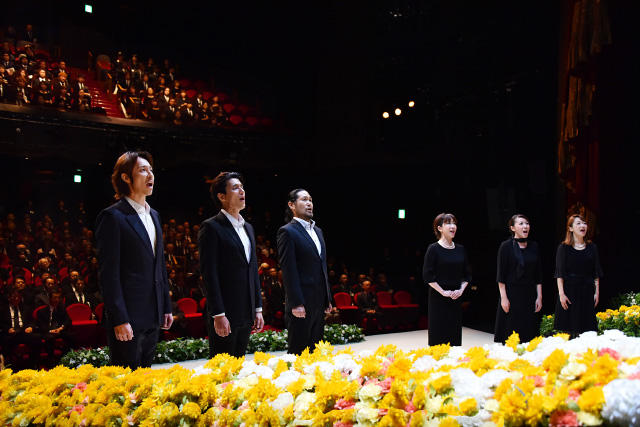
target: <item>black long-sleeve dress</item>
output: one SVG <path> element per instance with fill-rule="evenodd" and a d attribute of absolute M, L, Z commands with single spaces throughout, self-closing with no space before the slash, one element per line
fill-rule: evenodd
<path fill-rule="evenodd" d="M 511 237 L 500 245 L 497 258 L 497 282 L 505 284 L 505 288 L 510 304 L 509 313 L 505 313 L 500 303 L 500 295 L 498 301 L 494 337 L 494 342 L 504 342 L 514 331 L 519 334 L 521 342 L 527 342 L 539 335 L 539 317 L 535 311 L 535 301 L 537 297 L 536 285 L 541 283 L 541 262 L 537 242 L 529 241 L 524 249 Z"/>
<path fill-rule="evenodd" d="M 443 290 L 458 290 L 463 282 L 471 282 L 471 271 L 466 252 L 463 246 L 456 244 L 453 249 L 446 249 L 436 242 L 429 245 L 424 258 L 423 277 L 426 284 L 434 282 L 438 283 Z M 448 343 L 453 346 L 461 345 L 462 312 L 461 307 L 461 297 L 455 300 L 448 297 L 445 297 L 429 286 L 428 315 L 428 337 L 430 346 Z"/>
<path fill-rule="evenodd" d="M 597 330 L 596 310 L 594 305 L 595 279 L 603 277 L 597 246 L 593 243 L 588 243 L 584 250 L 578 250 L 563 243 L 558 246 L 556 257 L 556 265 L 555 278 L 563 278 L 563 288 L 565 294 L 571 302 L 567 310 L 563 309 L 558 297 L 556 304 L 554 328 L 567 332 L 574 336 L 586 331 L 593 331 Z"/>

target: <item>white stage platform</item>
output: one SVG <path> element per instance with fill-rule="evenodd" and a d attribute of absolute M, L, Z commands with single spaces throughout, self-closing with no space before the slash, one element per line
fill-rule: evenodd
<path fill-rule="evenodd" d="M 366 336 L 363 342 L 335 346 L 336 349 L 340 349 L 350 347 L 357 352 L 365 350 L 374 350 L 383 345 L 392 344 L 405 351 L 409 351 L 428 346 L 427 330 L 420 330 L 408 332 Z M 463 327 L 462 330 L 462 347 L 466 349 L 476 346 L 480 346 L 493 342 L 493 334 Z M 205 364 L 207 359 L 193 360 L 175 363 L 156 364 L 151 367 L 157 369 L 169 368 L 175 365 L 179 365 L 192 370 Z M 247 354 L 245 359 L 252 360 L 253 354 Z M 277 356 L 284 354 L 284 351 L 271 353 Z"/>

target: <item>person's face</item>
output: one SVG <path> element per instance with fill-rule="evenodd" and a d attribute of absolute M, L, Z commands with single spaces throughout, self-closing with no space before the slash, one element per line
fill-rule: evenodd
<path fill-rule="evenodd" d="M 579 239 L 584 240 L 588 230 L 588 226 L 586 222 L 579 218 L 575 218 L 572 224 L 569 229 L 573 234 L 575 239 Z"/>
<path fill-rule="evenodd" d="M 174 251 L 174 245 L 171 243 L 167 243 L 166 245 L 166 249 L 167 253 L 173 253 Z"/>
<path fill-rule="evenodd" d="M 371 287 L 371 282 L 367 280 L 363 282 L 362 286 L 364 291 L 369 291 Z"/>
<path fill-rule="evenodd" d="M 48 269 L 50 265 L 50 263 L 49 259 L 45 257 L 46 258 L 42 258 L 39 260 L 39 264 L 42 269 Z"/>
<path fill-rule="evenodd" d="M 65 69 L 66 67 L 66 63 L 64 61 L 60 61 L 59 64 L 59 68 L 61 69 Z"/>
<path fill-rule="evenodd" d="M 530 230 L 530 225 L 528 221 L 524 218 L 518 217 L 515 221 L 513 226 L 509 227 L 514 234 L 514 238 L 527 238 Z"/>
<path fill-rule="evenodd" d="M 26 283 L 24 279 L 22 278 L 16 278 L 14 284 L 15 288 L 20 291 L 21 291 L 26 288 Z"/>
<path fill-rule="evenodd" d="M 64 260 L 67 265 L 71 263 L 72 259 L 73 259 L 71 254 L 67 252 L 64 255 Z"/>
<path fill-rule="evenodd" d="M 77 281 L 75 287 L 79 290 L 83 290 L 85 286 L 85 285 L 84 281 L 80 279 L 80 280 Z"/>
<path fill-rule="evenodd" d="M 25 253 L 26 251 L 26 246 L 24 244 L 20 244 L 16 246 L 16 249 L 18 253 Z"/>
<path fill-rule="evenodd" d="M 50 305 L 53 307 L 57 307 L 60 302 L 60 295 L 58 294 L 52 294 L 50 297 Z"/>
<path fill-rule="evenodd" d="M 169 102 L 169 105 L 174 106 L 175 106 L 175 99 L 171 98 Z"/>
<path fill-rule="evenodd" d="M 54 289 L 56 285 L 55 282 L 56 281 L 52 278 L 47 278 L 45 282 L 45 287 L 50 290 Z"/>
<path fill-rule="evenodd" d="M 32 26 L 31 24 L 27 24 L 26 27 L 26 31 L 30 31 L 28 32 L 32 31 Z"/>
<path fill-rule="evenodd" d="M 147 94 L 152 96 L 154 93 L 153 88 L 149 87 L 147 90 Z"/>
<path fill-rule="evenodd" d="M 71 271 L 69 275 L 70 281 L 75 282 L 79 279 L 79 272 L 77 271 Z"/>
<path fill-rule="evenodd" d="M 437 227 L 438 231 L 440 231 L 442 237 L 443 237 L 448 240 L 452 240 L 455 236 L 457 230 L 457 226 L 455 223 L 451 222 L 449 223 L 445 223 L 440 226 Z"/>
<path fill-rule="evenodd" d="M 275 268 L 270 268 L 269 271 L 269 276 L 273 278 L 277 278 L 277 269 Z"/>
<path fill-rule="evenodd" d="M 169 274 L 169 278 L 174 279 L 175 279 L 176 275 L 176 274 L 175 270 L 171 270 L 171 272 Z"/>
<path fill-rule="evenodd" d="M 219 192 L 218 197 L 222 204 L 225 210 L 237 210 L 239 211 L 245 208 L 245 193 L 244 188 L 242 182 L 236 178 L 232 178 L 226 182 L 226 192 L 223 194 Z"/>
<path fill-rule="evenodd" d="M 143 81 L 148 82 L 149 80 L 149 76 L 145 74 L 143 77 Z"/>
<path fill-rule="evenodd" d="M 4 53 L 3 56 L 3 60 L 5 61 L 9 61 L 10 59 L 10 57 L 8 53 Z"/>
<path fill-rule="evenodd" d="M 165 96 L 169 96 L 171 92 L 170 88 L 165 88 L 164 90 L 164 94 Z"/>
<path fill-rule="evenodd" d="M 294 216 L 308 221 L 313 218 L 313 203 L 312 198 L 307 191 L 303 190 L 298 193 L 297 198 L 295 202 L 288 202 L 288 206 L 292 211 Z"/>
<path fill-rule="evenodd" d="M 41 69 L 39 71 L 39 77 L 43 78 L 47 75 L 46 74 L 45 70 Z"/>
<path fill-rule="evenodd" d="M 339 282 L 340 284 L 345 285 L 348 283 L 348 276 L 346 274 L 342 274 L 341 276 L 340 274 Z"/>
<path fill-rule="evenodd" d="M 139 156 L 136 163 L 132 171 L 131 178 L 127 175 L 123 173 L 121 176 L 123 180 L 130 185 L 131 193 L 140 195 L 149 196 L 153 193 L 154 181 L 154 176 L 152 168 L 149 162 L 145 159 Z"/>

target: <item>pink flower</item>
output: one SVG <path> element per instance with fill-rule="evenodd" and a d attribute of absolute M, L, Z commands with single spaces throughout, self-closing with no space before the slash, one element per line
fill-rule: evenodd
<path fill-rule="evenodd" d="M 85 391 L 86 387 L 87 387 L 87 383 L 83 382 L 79 382 L 73 387 L 72 391 L 72 393 L 74 389 L 75 390 Z"/>
<path fill-rule="evenodd" d="M 640 371 L 637 372 L 629 376 L 628 379 L 636 380 L 640 380 Z"/>
<path fill-rule="evenodd" d="M 580 395 L 580 391 L 575 389 L 570 389 L 569 392 L 568 396 L 570 400 L 576 401 L 579 399 Z"/>
<path fill-rule="evenodd" d="M 380 416 L 384 416 L 385 415 L 388 413 L 388 409 L 384 408 L 380 408 L 379 410 L 378 408 L 378 413 Z"/>
<path fill-rule="evenodd" d="M 388 393 L 390 390 L 393 379 L 390 376 L 383 381 L 378 384 L 381 388 L 382 386 L 382 392 L 384 393 Z"/>
<path fill-rule="evenodd" d="M 348 423 L 339 421 L 333 424 L 333 427 L 352 427 L 353 425 L 352 423 Z"/>
<path fill-rule="evenodd" d="M 568 427 L 579 426 L 577 415 L 574 411 L 568 410 L 566 411 L 555 411 L 551 416 L 549 422 L 549 427 Z"/>
<path fill-rule="evenodd" d="M 405 407 L 404 410 L 404 411 L 408 413 L 413 413 L 416 411 L 416 407 L 414 405 L 410 400 Z"/>
<path fill-rule="evenodd" d="M 334 409 L 342 410 L 346 409 L 350 409 L 354 407 L 356 402 L 351 400 L 341 399 L 339 399 L 334 405 Z"/>
<path fill-rule="evenodd" d="M 538 375 L 531 375 L 533 376 L 529 376 L 528 378 L 534 381 L 534 385 L 537 387 L 544 387 L 545 385 L 545 379 Z"/>
<path fill-rule="evenodd" d="M 81 415 L 84 410 L 85 406 L 83 405 L 76 405 L 72 407 L 72 408 L 68 413 L 69 417 L 70 416 L 72 412 L 76 412 Z"/>
<path fill-rule="evenodd" d="M 608 354 L 614 359 L 618 361 L 619 361 L 621 357 L 619 353 L 613 349 L 609 348 L 604 348 L 600 350 L 599 351 L 598 355 L 601 356 L 605 355 L 603 354 Z"/>

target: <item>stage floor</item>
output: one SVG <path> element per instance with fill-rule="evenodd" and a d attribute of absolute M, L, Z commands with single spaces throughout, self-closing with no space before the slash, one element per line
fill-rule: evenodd
<path fill-rule="evenodd" d="M 385 334 L 366 336 L 363 342 L 341 345 L 336 345 L 335 348 L 339 349 L 350 347 L 357 352 L 365 350 L 374 350 L 383 345 L 392 344 L 405 351 L 409 351 L 427 346 L 428 342 L 427 334 L 427 330 L 418 330 L 409 332 Z M 493 334 L 484 332 L 464 327 L 462 329 L 462 347 L 466 349 L 476 346 L 493 343 Z M 156 364 L 151 367 L 155 369 L 162 369 L 171 367 L 177 365 L 190 369 L 194 369 L 203 366 L 207 359 L 193 360 L 175 363 Z M 284 354 L 284 351 L 270 353 L 276 356 Z M 245 359 L 252 360 L 253 354 L 247 354 Z"/>

